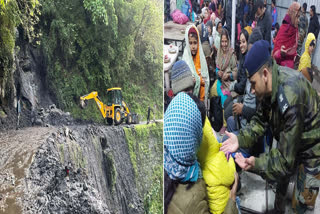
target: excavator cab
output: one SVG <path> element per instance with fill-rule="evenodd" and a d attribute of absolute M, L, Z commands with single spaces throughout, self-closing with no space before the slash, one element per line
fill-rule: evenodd
<path fill-rule="evenodd" d="M 109 88 L 111 89 L 107 89 L 107 106 L 117 105 L 121 105 L 122 103 L 122 95 L 121 88 Z"/>

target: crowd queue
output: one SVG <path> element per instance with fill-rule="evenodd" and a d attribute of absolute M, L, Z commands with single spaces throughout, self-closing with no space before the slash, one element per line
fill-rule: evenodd
<path fill-rule="evenodd" d="M 315 6 L 308 7 L 306 3 L 293 2 L 288 9 L 281 23 L 277 22 L 278 14 L 276 0 L 272 0 L 271 7 L 262 0 L 238 0 L 236 5 L 235 48 L 231 48 L 232 8 L 232 0 L 166 0 L 165 5 L 165 19 L 169 21 L 171 12 L 178 9 L 194 24 L 188 26 L 185 31 L 185 39 L 186 45 L 183 50 L 182 58 L 175 63 L 171 70 L 171 87 L 173 96 L 166 97 L 164 121 L 164 197 L 165 213 L 239 213 L 239 202 L 236 196 L 240 186 L 238 172 L 242 170 L 256 173 L 269 182 L 276 183 L 276 195 L 273 213 L 285 213 L 285 198 L 288 188 L 290 177 L 297 174 L 292 199 L 292 213 L 303 213 L 314 208 L 320 185 L 320 100 L 318 92 L 311 85 L 318 69 L 311 62 L 320 28 Z M 310 14 L 310 20 L 306 17 L 307 10 Z M 272 145 L 276 141 L 276 146 Z"/>

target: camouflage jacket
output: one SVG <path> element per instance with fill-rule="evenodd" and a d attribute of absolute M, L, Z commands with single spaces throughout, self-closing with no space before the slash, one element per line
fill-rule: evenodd
<path fill-rule="evenodd" d="M 312 88 L 310 83 L 305 79 L 301 73 L 286 67 L 282 67 L 274 63 L 272 74 L 272 96 L 262 101 L 262 103 L 248 125 L 241 131 L 238 137 L 240 147 L 249 148 L 253 145 L 258 137 L 263 136 L 268 125 L 271 128 L 273 136 L 278 142 L 276 148 L 271 149 L 269 153 L 267 152 L 255 159 L 255 167 L 251 170 L 261 175 L 262 177 L 271 181 L 276 181 L 295 172 L 296 165 L 302 163 L 307 167 L 314 167 L 320 165 L 320 100 L 316 90 Z"/>
<path fill-rule="evenodd" d="M 306 36 L 308 29 L 308 19 L 306 15 L 307 14 L 301 14 L 300 18 L 299 19 L 299 23 L 298 27 L 299 31 L 299 40 L 301 43 L 302 44 L 304 40 L 304 39 Z"/>

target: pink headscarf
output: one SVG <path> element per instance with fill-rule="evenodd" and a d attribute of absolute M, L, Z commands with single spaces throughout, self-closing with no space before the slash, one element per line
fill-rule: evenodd
<path fill-rule="evenodd" d="M 289 8 L 287 12 L 287 13 L 290 17 L 291 21 L 291 23 L 294 27 L 298 27 L 298 23 L 296 17 L 297 15 L 301 9 L 301 7 L 299 3 L 297 2 L 293 2 Z"/>

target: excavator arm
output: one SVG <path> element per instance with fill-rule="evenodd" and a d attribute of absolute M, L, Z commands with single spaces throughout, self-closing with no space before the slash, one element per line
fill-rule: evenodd
<path fill-rule="evenodd" d="M 123 107 L 125 112 L 128 114 L 130 113 L 130 110 L 128 106 L 125 101 L 122 100 L 122 107 Z"/>
<path fill-rule="evenodd" d="M 80 104 L 82 108 L 85 108 L 86 106 L 87 105 L 85 101 L 92 99 L 94 99 L 104 119 L 105 118 L 107 117 L 107 110 L 104 103 L 99 99 L 98 94 L 96 91 L 94 91 L 86 95 L 80 97 Z"/>

